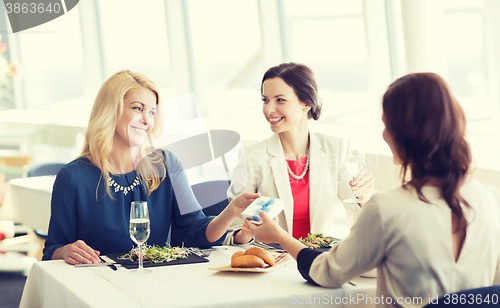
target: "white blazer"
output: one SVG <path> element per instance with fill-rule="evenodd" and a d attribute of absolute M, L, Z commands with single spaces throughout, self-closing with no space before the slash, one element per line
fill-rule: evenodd
<path fill-rule="evenodd" d="M 353 178 L 345 166 L 346 147 L 341 138 L 314 133 L 310 133 L 310 160 L 309 175 L 310 195 L 309 200 L 311 232 L 316 233 L 322 232 L 326 235 L 333 235 L 334 208 L 336 203 L 343 203 L 348 221 L 352 225 L 361 211 L 360 205 L 340 201 L 351 197 L 351 191 L 348 181 Z M 293 198 L 282 145 L 278 134 L 274 134 L 270 138 L 251 146 L 245 147 L 240 151 L 238 166 L 234 169 L 231 179 L 231 184 L 227 193 L 230 200 L 242 192 L 260 192 L 262 196 L 281 198 L 284 202 L 284 209 L 279 216 L 279 223 L 282 228 L 292 235 L 293 221 Z"/>

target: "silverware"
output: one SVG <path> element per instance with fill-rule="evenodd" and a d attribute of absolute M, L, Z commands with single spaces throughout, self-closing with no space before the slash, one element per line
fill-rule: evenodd
<path fill-rule="evenodd" d="M 113 265 L 114 267 L 114 263 L 110 262 L 103 262 L 101 263 L 84 264 L 77 264 L 73 266 L 78 267 L 96 267 L 109 266 Z"/>
<path fill-rule="evenodd" d="M 117 268 L 115 264 L 113 263 L 114 264 L 108 265 L 113 271 L 117 271 Z M 103 262 L 105 263 L 108 262 L 107 259 L 106 261 L 103 257 L 99 256 L 99 259 Z M 106 255 L 106 259 L 107 257 L 109 260 L 109 258 Z M 113 261 L 113 260 L 110 259 L 112 261 L 109 261 L 109 262 Z"/>
<path fill-rule="evenodd" d="M 286 253 L 282 253 L 278 255 L 275 259 L 275 263 L 279 262 L 280 261 L 285 258 L 288 254 Z"/>
<path fill-rule="evenodd" d="M 287 252 L 287 251 L 283 249 L 279 249 L 269 245 L 259 242 L 256 241 L 252 243 L 252 244 L 258 247 L 265 249 L 269 251 L 276 252 Z"/>
<path fill-rule="evenodd" d="M 206 257 L 210 256 L 211 252 L 212 251 L 216 249 L 201 249 L 189 247 L 188 246 L 187 250 L 196 255 L 200 257 Z"/>

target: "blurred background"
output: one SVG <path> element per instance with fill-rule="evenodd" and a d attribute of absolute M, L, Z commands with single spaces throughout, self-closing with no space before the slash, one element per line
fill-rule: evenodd
<path fill-rule="evenodd" d="M 381 137 L 381 97 L 391 81 L 410 72 L 431 71 L 440 74 L 447 80 L 466 113 L 468 124 L 468 135 L 477 167 L 500 169 L 499 157 L 499 61 L 500 37 L 492 34 L 500 32 L 500 22 L 491 17 L 500 15 L 500 2 L 492 0 L 353 0 L 349 1 L 323 0 L 302 1 L 298 0 L 149 0 L 145 2 L 130 0 L 86 0 L 56 20 L 12 35 L 4 7 L 0 8 L 2 41 L 7 46 L 3 57 L 17 66 L 9 95 L 2 95 L 0 105 L 0 122 L 16 122 L 16 136 L 2 136 L 5 144 L 22 148 L 30 158 L 30 164 L 53 160 L 67 162 L 79 154 L 83 135 L 93 101 L 99 88 L 108 77 L 118 70 L 129 69 L 146 74 L 160 86 L 163 102 L 188 94 L 194 94 L 196 98 L 179 106 L 164 104 L 169 118 L 190 120 L 201 119 L 205 129 L 225 129 L 239 132 L 243 145 L 261 141 L 272 134 L 261 112 L 260 89 L 261 78 L 268 68 L 283 62 L 295 61 L 310 66 L 316 74 L 324 112 L 319 121 L 310 121 L 311 130 L 338 136 L 359 136 L 366 152 L 380 154 L 391 154 Z"/>

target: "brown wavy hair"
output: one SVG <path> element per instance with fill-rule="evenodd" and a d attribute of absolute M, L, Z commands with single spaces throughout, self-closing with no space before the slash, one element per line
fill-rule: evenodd
<path fill-rule="evenodd" d="M 280 78 L 288 85 L 292 88 L 300 101 L 311 107 L 308 113 L 308 118 L 311 119 L 318 120 L 320 116 L 322 105 L 318 98 L 318 93 L 316 80 L 313 71 L 308 67 L 302 64 L 298 64 L 291 62 L 289 63 L 283 63 L 277 66 L 272 67 L 266 71 L 261 83 L 261 94 L 263 94 L 263 84 L 265 80 L 278 77 Z"/>
<path fill-rule="evenodd" d="M 414 73 L 401 77 L 391 84 L 383 97 L 383 110 L 385 126 L 394 139 L 397 153 L 402 162 L 402 184 L 406 189 L 409 184 L 416 189 L 419 199 L 425 202 L 430 203 L 422 193 L 422 187 L 427 184 L 437 184 L 440 188 L 442 196 L 458 220 L 457 230 L 453 232 L 466 232 L 467 224 L 461 205 L 470 207 L 459 191 L 468 174 L 472 158 L 470 147 L 465 137 L 466 121 L 463 110 L 453 95 L 444 79 L 434 73 Z M 406 175 L 409 168 L 411 180 L 406 182 Z"/>

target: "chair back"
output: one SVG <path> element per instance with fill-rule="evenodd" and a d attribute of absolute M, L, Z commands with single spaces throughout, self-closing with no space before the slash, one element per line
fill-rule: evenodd
<path fill-rule="evenodd" d="M 63 163 L 44 163 L 42 164 L 36 165 L 31 168 L 28 172 L 28 177 L 42 176 L 51 175 L 57 175 L 57 174 L 61 168 L 66 164 Z"/>
<path fill-rule="evenodd" d="M 227 196 L 227 191 L 230 185 L 229 181 L 225 180 L 217 180 L 215 181 L 211 181 L 199 183 L 192 186 L 193 192 L 197 200 L 206 216 L 216 216 L 220 214 L 229 203 Z"/>
<path fill-rule="evenodd" d="M 229 181 L 225 180 L 219 181 L 211 181 L 199 183 L 192 186 L 191 187 L 198 202 L 201 205 L 203 213 L 207 216 L 216 216 L 230 203 L 227 199 L 227 190 L 229 187 Z M 185 234 L 181 234 L 176 228 L 172 227 L 170 233 L 170 244 L 173 246 L 180 246 L 191 247 L 196 245 L 185 238 Z"/>

